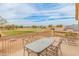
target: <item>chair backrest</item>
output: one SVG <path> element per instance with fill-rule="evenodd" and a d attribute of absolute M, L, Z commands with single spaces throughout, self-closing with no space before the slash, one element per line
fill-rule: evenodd
<path fill-rule="evenodd" d="M 58 39 L 60 40 L 54 42 L 53 46 L 57 47 L 61 47 L 60 46 L 62 42 L 62 39 Z"/>

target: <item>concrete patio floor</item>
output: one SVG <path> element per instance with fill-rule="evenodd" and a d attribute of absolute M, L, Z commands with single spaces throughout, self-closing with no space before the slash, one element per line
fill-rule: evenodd
<path fill-rule="evenodd" d="M 61 48 L 63 56 L 79 56 L 79 40 L 76 41 L 76 46 L 68 45 L 67 43 L 63 42 L 61 46 Z M 23 56 L 23 48 L 13 53 L 12 55 L 17 56 Z M 26 57 L 27 55 L 27 50 L 26 52 Z M 60 54 L 60 56 L 61 56 L 61 55 Z"/>

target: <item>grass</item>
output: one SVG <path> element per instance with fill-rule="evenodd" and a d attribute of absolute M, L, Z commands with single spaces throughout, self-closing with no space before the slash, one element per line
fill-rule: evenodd
<path fill-rule="evenodd" d="M 1 33 L 3 33 L 7 36 L 18 35 L 29 33 L 33 33 L 35 31 L 8 31 L 4 32 Z"/>
<path fill-rule="evenodd" d="M 6 36 L 10 36 L 19 35 L 26 34 L 30 33 L 39 32 L 42 30 L 40 29 L 27 28 L 28 29 L 23 29 L 19 30 L 21 29 L 15 30 L 1 30 L 1 34 L 2 33 Z"/>

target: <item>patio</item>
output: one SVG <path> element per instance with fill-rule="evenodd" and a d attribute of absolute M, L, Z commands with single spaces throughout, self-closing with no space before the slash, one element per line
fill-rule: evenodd
<path fill-rule="evenodd" d="M 3 44 L 1 45 L 3 46 L 0 45 L 1 49 L 0 47 L 0 55 L 7 56 L 23 56 L 24 50 L 24 46 L 37 40 L 42 39 L 40 38 L 54 37 L 55 40 L 62 39 L 63 41 L 61 45 L 61 47 L 62 55 L 60 53 L 60 56 L 64 55 L 62 56 L 71 56 L 75 55 L 75 56 L 79 55 L 79 40 L 73 41 L 77 44 L 73 46 L 74 45 L 70 45 L 64 40 L 68 40 L 67 39 L 66 37 L 59 36 L 55 36 L 55 37 L 50 34 L 52 32 L 48 31 L 45 31 L 47 32 L 42 32 L 30 34 L 28 36 L 24 35 L 26 36 L 11 37 L 6 37 L 1 40 L 0 39 L 0 44 Z M 25 54 L 25 56 L 28 56 L 28 51 L 26 51 Z M 38 34 L 38 35 L 37 36 L 37 34 Z M 6 39 L 5 40 L 5 38 L 6 38 Z M 26 41 L 23 41 L 24 40 Z"/>
<path fill-rule="evenodd" d="M 64 41 L 61 46 L 63 56 L 79 56 L 79 40 L 77 41 L 76 42 L 77 46 L 73 46 L 67 45 Z M 12 55 L 17 56 L 23 56 L 23 50 L 25 49 L 21 48 L 23 49 L 20 49 L 14 52 Z M 27 57 L 28 53 L 26 50 L 26 55 Z M 60 56 L 61 56 L 61 55 L 60 54 Z"/>

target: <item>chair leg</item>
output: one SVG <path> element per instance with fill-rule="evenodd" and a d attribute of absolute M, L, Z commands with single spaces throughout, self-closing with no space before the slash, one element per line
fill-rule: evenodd
<path fill-rule="evenodd" d="M 58 56 L 58 48 L 56 48 L 56 56 Z"/>
<path fill-rule="evenodd" d="M 59 50 L 62 57 L 63 55 L 60 47 Z"/>

